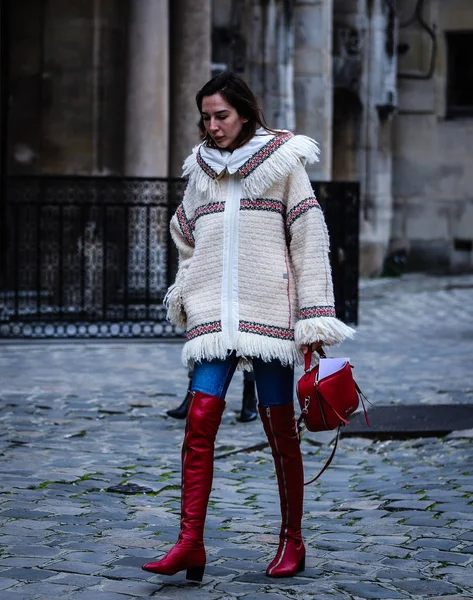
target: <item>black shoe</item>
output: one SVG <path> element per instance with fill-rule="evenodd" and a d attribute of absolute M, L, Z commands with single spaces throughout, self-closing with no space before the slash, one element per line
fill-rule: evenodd
<path fill-rule="evenodd" d="M 254 381 L 250 381 L 244 380 L 243 385 L 243 390 L 242 407 L 239 419 L 240 422 L 249 422 L 254 421 L 257 417 L 257 402 L 255 385 Z"/>
<path fill-rule="evenodd" d="M 166 411 L 168 416 L 178 419 L 185 419 L 187 415 L 189 403 L 191 398 L 191 393 L 190 389 L 191 387 L 192 379 L 190 379 L 188 388 L 186 396 L 181 404 L 178 408 Z"/>

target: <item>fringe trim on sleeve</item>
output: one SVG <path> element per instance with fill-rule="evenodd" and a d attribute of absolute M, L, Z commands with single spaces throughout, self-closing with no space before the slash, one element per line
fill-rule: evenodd
<path fill-rule="evenodd" d="M 179 288 L 175 282 L 174 284 L 170 286 L 164 298 L 163 303 L 167 311 L 167 319 L 173 324 L 185 330 L 187 322 L 186 314 L 184 310 L 182 298 Z"/>
<path fill-rule="evenodd" d="M 316 317 L 309 319 L 303 319 L 298 321 L 295 326 L 295 337 L 296 345 L 310 344 L 319 341 L 328 346 L 341 344 L 345 339 L 354 337 L 356 331 L 335 317 Z"/>

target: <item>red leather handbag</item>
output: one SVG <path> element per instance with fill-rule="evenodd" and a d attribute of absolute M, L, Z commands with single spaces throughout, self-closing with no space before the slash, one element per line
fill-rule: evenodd
<path fill-rule="evenodd" d="M 352 374 L 352 367 L 348 361 L 341 364 L 337 370 L 320 379 L 320 365 L 310 368 L 312 354 L 310 350 L 305 356 L 305 373 L 298 382 L 296 389 L 301 411 L 298 423 L 299 432 L 301 428 L 301 422 L 304 421 L 306 428 L 313 432 L 331 430 L 338 428 L 336 440 L 332 454 L 324 467 L 317 476 L 304 484 L 307 485 L 318 479 L 332 461 L 337 447 L 339 437 L 340 427 L 347 424 L 349 416 L 357 410 L 361 398 L 367 424 L 370 425 L 363 398 L 367 400 L 356 383 Z M 324 351 L 320 349 L 318 353 L 322 359 L 327 358 Z"/>

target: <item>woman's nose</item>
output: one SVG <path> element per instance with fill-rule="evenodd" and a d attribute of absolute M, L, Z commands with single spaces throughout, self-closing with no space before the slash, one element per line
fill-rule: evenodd
<path fill-rule="evenodd" d="M 209 131 L 210 131 L 214 132 L 218 130 L 218 125 L 216 121 L 217 120 L 210 119 L 209 127 Z"/>

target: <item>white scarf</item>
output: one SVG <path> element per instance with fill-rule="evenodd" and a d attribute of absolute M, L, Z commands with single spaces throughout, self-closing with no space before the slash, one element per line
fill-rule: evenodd
<path fill-rule="evenodd" d="M 247 143 L 231 152 L 225 150 L 221 150 L 217 148 L 210 148 L 203 144 L 200 148 L 200 154 L 204 161 L 219 175 L 226 171 L 231 175 L 238 171 L 244 164 L 266 144 L 276 136 L 268 132 L 264 128 L 259 128 L 256 132 L 254 137 Z"/>
<path fill-rule="evenodd" d="M 300 135 L 294 135 L 290 132 L 282 131 L 283 135 L 279 136 L 269 133 L 261 127 L 252 139 L 242 147 L 230 152 L 214 148 L 209 148 L 203 143 L 195 147 L 192 154 L 185 161 L 183 167 L 183 177 L 189 177 L 190 183 L 199 193 L 206 194 L 210 200 L 215 200 L 219 193 L 219 180 L 226 172 L 231 175 L 240 170 L 244 194 L 257 198 L 276 181 L 288 175 L 300 161 L 312 163 L 318 161 L 319 147 L 313 139 Z M 266 146 L 269 152 L 263 151 Z"/>

